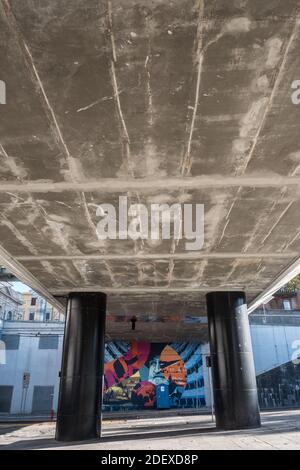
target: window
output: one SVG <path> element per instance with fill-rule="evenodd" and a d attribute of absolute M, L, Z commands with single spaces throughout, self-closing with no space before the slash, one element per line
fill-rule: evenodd
<path fill-rule="evenodd" d="M 39 349 L 58 349 L 58 335 L 54 335 L 48 336 L 44 335 L 46 336 L 41 336 L 39 339 Z"/>
<path fill-rule="evenodd" d="M 35 313 L 34 312 L 30 312 L 29 315 L 29 320 L 33 321 L 34 319 Z"/>
<path fill-rule="evenodd" d="M 18 335 L 2 335 L 1 339 L 5 344 L 5 349 L 8 350 L 15 350 L 19 349 L 19 342 L 20 336 Z"/>
<path fill-rule="evenodd" d="M 50 320 L 50 312 L 46 312 L 46 315 L 45 320 L 48 321 Z"/>
<path fill-rule="evenodd" d="M 6 385 L 2 386 L 0 386 L 0 413 L 10 413 L 11 405 L 13 390 L 13 386 Z"/>
<path fill-rule="evenodd" d="M 12 313 L 13 312 L 9 311 L 6 316 L 6 320 L 12 320 Z"/>
<path fill-rule="evenodd" d="M 284 299 L 283 302 L 283 306 L 284 310 L 291 310 L 291 305 L 290 300 L 286 299 Z"/>
<path fill-rule="evenodd" d="M 34 386 L 32 405 L 32 414 L 49 414 L 53 406 L 54 386 Z"/>
<path fill-rule="evenodd" d="M 33 297 L 31 299 L 31 306 L 35 306 L 36 304 L 37 298 Z"/>

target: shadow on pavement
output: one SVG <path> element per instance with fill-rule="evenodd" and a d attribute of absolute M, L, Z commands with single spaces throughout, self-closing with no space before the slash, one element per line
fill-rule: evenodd
<path fill-rule="evenodd" d="M 160 431 L 156 431 L 136 434 L 136 431 L 131 433 L 120 433 L 112 435 L 105 435 L 100 440 L 96 439 L 85 441 L 59 442 L 54 440 L 54 438 L 34 439 L 28 439 L 0 446 L 0 450 L 35 449 L 63 447 L 67 447 L 79 445 L 83 446 L 85 445 L 107 443 L 111 442 L 137 440 L 175 437 L 179 436 L 181 437 L 193 435 L 197 435 L 203 433 L 209 433 L 216 432 L 216 427 L 204 428 L 193 428 L 187 429 Z"/>
<path fill-rule="evenodd" d="M 95 446 L 99 445 L 100 450 L 101 444 L 117 442 L 157 439 L 167 439 L 179 437 L 193 436 L 197 437 L 208 433 L 213 436 L 223 435 L 230 436 L 237 436 L 241 433 L 244 437 L 254 435 L 259 438 L 263 435 L 270 435 L 294 433 L 300 431 L 300 413 L 291 414 L 275 412 L 262 413 L 262 427 L 254 429 L 239 430 L 231 431 L 216 429 L 213 423 L 209 424 L 207 422 L 202 425 L 197 422 L 164 423 L 163 421 L 147 426 L 146 423 L 141 423 L 141 426 L 134 426 L 134 422 L 123 424 L 104 427 L 102 438 L 85 441 L 61 442 L 56 441 L 53 437 L 49 437 L 25 439 L 20 439 L 17 441 L 0 445 L 0 450 L 10 450 L 48 449 L 62 448 L 66 449 L 74 447 L 87 448 L 91 445 Z M 14 431 L 12 424 L 6 433 Z M 18 429 L 22 426 L 15 426 Z"/>

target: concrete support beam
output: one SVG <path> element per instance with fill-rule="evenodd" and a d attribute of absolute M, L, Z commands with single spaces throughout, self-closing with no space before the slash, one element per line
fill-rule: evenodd
<path fill-rule="evenodd" d="M 260 421 L 254 364 L 250 332 L 245 296 L 244 292 L 211 292 L 206 295 L 212 366 L 212 372 L 216 422 L 217 428 L 230 429 L 239 429 L 259 427 Z"/>
<path fill-rule="evenodd" d="M 35 193 L 43 193 L 69 191 L 81 191 L 85 192 L 98 191 L 109 193 L 117 193 L 129 191 L 141 191 L 144 193 L 152 192 L 156 190 L 187 190 L 205 188 L 247 187 L 262 188 L 270 188 L 286 186 L 295 188 L 300 186 L 300 176 L 284 176 L 275 174 L 273 172 L 263 176 L 226 176 L 221 174 L 190 177 L 146 178 L 103 178 L 95 180 L 72 182 L 65 182 L 29 181 L 22 183 L 11 181 L 6 181 L 0 184 L 0 193 L 12 192 L 17 194 L 22 192 Z"/>
<path fill-rule="evenodd" d="M 73 293 L 69 294 L 62 363 L 56 433 L 56 439 L 60 441 L 70 441 L 90 439 L 100 437 L 101 431 L 101 414 L 105 332 L 106 295 L 102 293 Z"/>

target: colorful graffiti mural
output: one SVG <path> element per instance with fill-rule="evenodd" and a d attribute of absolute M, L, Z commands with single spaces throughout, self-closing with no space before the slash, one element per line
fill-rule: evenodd
<path fill-rule="evenodd" d="M 105 372 L 104 397 L 103 401 L 104 407 L 113 410 L 118 410 L 122 408 L 151 409 L 162 407 L 160 402 L 161 393 L 157 395 L 157 388 L 162 385 L 161 390 L 168 394 L 167 407 L 194 407 L 205 406 L 205 398 L 202 345 L 193 343 L 154 343 L 133 341 L 132 343 L 120 342 L 111 342 L 106 344 L 105 351 Z"/>

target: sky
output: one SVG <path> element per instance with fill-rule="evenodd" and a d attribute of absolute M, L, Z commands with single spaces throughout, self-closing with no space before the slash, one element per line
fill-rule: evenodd
<path fill-rule="evenodd" d="M 17 281 L 19 282 L 11 282 L 11 284 L 14 290 L 21 293 L 28 292 L 30 291 L 30 287 L 29 287 L 21 282 Z"/>

